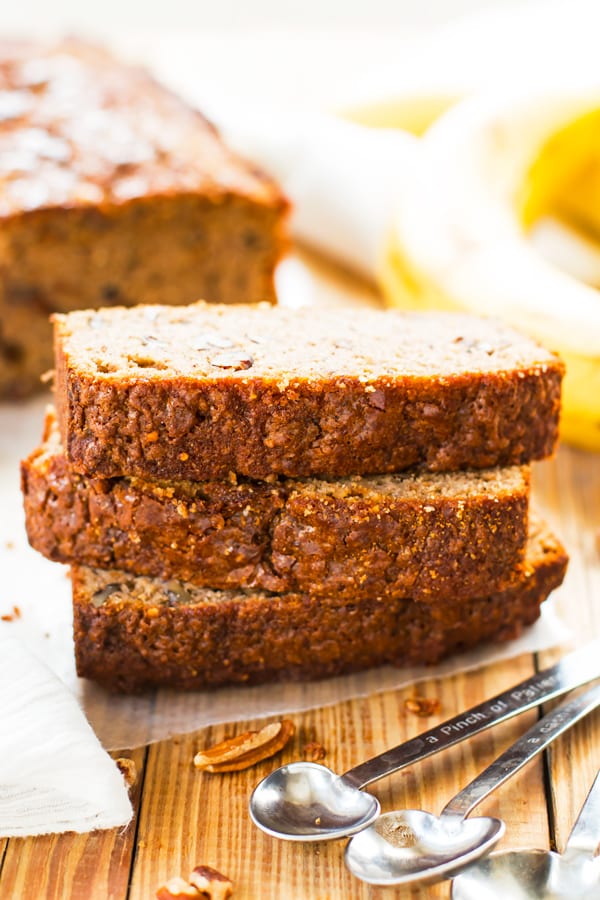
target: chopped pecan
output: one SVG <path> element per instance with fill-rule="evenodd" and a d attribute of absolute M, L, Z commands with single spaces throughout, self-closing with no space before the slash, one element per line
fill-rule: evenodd
<path fill-rule="evenodd" d="M 317 742 L 308 742 L 303 749 L 305 759 L 312 762 L 317 762 L 325 758 L 327 749 Z"/>
<path fill-rule="evenodd" d="M 134 761 L 130 758 L 116 758 L 116 764 L 122 774 L 128 788 L 131 788 L 135 783 L 137 779 L 137 769 Z"/>
<path fill-rule="evenodd" d="M 189 898 L 196 898 L 196 900 L 227 900 L 232 896 L 233 884 L 229 878 L 211 867 L 202 865 L 194 868 L 186 882 L 181 876 L 176 876 L 170 879 L 156 891 L 157 900 L 189 900 Z"/>
<path fill-rule="evenodd" d="M 254 363 L 254 358 L 251 354 L 240 349 L 237 350 L 224 352 L 212 355 L 209 360 L 211 365 L 218 368 L 229 369 L 236 371 L 250 369 Z"/>
<path fill-rule="evenodd" d="M 421 717 L 427 717 L 441 712 L 441 701 L 437 698 L 429 698 L 414 696 L 416 697 L 408 698 L 404 701 L 404 706 L 407 711 Z"/>
<path fill-rule="evenodd" d="M 190 873 L 189 880 L 190 884 L 197 888 L 201 895 L 205 896 L 211 900 L 227 900 L 231 897 L 233 890 L 233 883 L 229 878 L 211 867 L 207 866 L 198 866 Z"/>
<path fill-rule="evenodd" d="M 250 731 L 225 740 L 203 751 L 199 751 L 194 758 L 194 765 L 198 768 L 213 773 L 237 771 L 247 768 L 274 755 L 284 747 L 295 732 L 295 726 L 289 719 L 270 724 L 257 731 Z"/>
<path fill-rule="evenodd" d="M 167 881 L 164 885 L 160 886 L 156 893 L 157 900 L 189 900 L 189 898 L 196 898 L 196 900 L 200 900 L 202 895 L 196 887 L 179 876 L 175 876 Z"/>
<path fill-rule="evenodd" d="M 17 619 L 21 618 L 21 610 L 19 606 L 13 605 L 11 613 L 3 614 L 0 618 L 2 621 L 11 622 Z"/>
<path fill-rule="evenodd" d="M 106 602 L 111 595 L 122 590 L 123 586 L 121 583 L 110 583 L 93 594 L 91 598 L 91 602 L 94 607 L 98 608 Z"/>

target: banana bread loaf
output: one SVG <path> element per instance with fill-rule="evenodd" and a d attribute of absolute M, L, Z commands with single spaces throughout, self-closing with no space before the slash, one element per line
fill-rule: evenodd
<path fill-rule="evenodd" d="M 22 479 L 27 531 L 31 545 L 50 559 L 103 568 L 119 568 L 135 574 L 180 579 L 208 588 L 258 588 L 270 591 L 308 593 L 351 600 L 369 597 L 410 596 L 415 600 L 437 597 L 471 597 L 506 587 L 518 574 L 526 546 L 529 490 L 529 467 L 516 467 L 447 474 L 430 473 L 355 477 L 329 482 L 314 480 L 191 482 L 81 476 L 71 471 L 61 446 L 53 414 L 49 414 L 45 442 L 22 463 Z"/>
<path fill-rule="evenodd" d="M 78 673 L 116 691 L 135 691 L 156 686 L 198 689 L 228 684 L 311 679 L 353 672 L 384 664 L 401 665 L 436 662 L 448 654 L 469 648 L 487 640 L 501 641 L 515 637 L 538 617 L 541 603 L 562 580 L 567 561 L 563 548 L 545 527 L 536 522 L 531 527 L 526 566 L 517 586 L 474 599 L 431 604 L 400 598 L 383 600 L 373 597 L 351 602 L 334 595 L 317 599 L 304 594 L 274 594 L 250 591 L 215 591 L 178 581 L 166 582 L 113 570 L 94 569 L 76 565 L 72 567 L 75 651 Z"/>
<path fill-rule="evenodd" d="M 224 306 L 199 303 L 180 309 L 156 306 L 78 312 L 55 316 L 56 399 L 62 440 L 71 466 L 82 474 L 200 480 L 227 479 L 231 473 L 260 480 L 273 475 L 334 478 L 348 475 L 393 472 L 411 467 L 439 471 L 521 464 L 550 454 L 556 443 L 563 365 L 557 356 L 497 321 L 450 313 L 407 313 L 362 309 L 306 311 L 259 305 Z"/>
<path fill-rule="evenodd" d="M 0 396 L 21 396 L 38 386 L 40 374 L 52 366 L 51 330 L 47 320 L 51 311 L 143 302 L 188 303 L 202 296 L 213 302 L 274 301 L 273 271 L 285 244 L 284 229 L 287 203 L 273 181 L 227 149 L 212 126 L 200 115 L 138 68 L 122 64 L 101 49 L 70 40 L 55 46 L 0 42 L 0 182 Z"/>

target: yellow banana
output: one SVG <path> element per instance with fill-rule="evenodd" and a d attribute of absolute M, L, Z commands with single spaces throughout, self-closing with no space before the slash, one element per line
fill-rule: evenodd
<path fill-rule="evenodd" d="M 558 216 L 585 229 L 589 235 L 600 235 L 600 84 L 550 87 L 482 94 L 462 101 L 445 113 L 423 136 L 410 189 L 405 191 L 380 270 L 380 282 L 390 303 L 405 307 L 456 308 L 502 317 L 562 354 L 567 366 L 564 390 L 562 437 L 570 443 L 600 451 L 600 292 L 558 267 L 541 254 L 530 236 L 544 217 Z"/>
<path fill-rule="evenodd" d="M 533 164 L 526 183 L 522 200 L 522 218 L 525 226 L 531 226 L 544 215 L 555 215 L 570 222 L 595 238 L 600 237 L 600 109 L 593 109 L 552 135 Z"/>
<path fill-rule="evenodd" d="M 400 96 L 398 92 L 390 100 L 383 97 L 379 100 L 370 99 L 364 103 L 358 102 L 335 111 L 344 119 L 370 128 L 383 129 L 399 129 L 417 136 L 422 136 L 432 124 L 448 109 L 463 97 L 465 93 L 452 92 L 441 87 L 437 90 L 424 87 L 413 91 L 408 90 Z"/>

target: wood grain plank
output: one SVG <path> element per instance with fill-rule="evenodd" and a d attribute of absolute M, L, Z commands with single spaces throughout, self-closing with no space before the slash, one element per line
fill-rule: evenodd
<path fill-rule="evenodd" d="M 562 446 L 555 460 L 536 466 L 534 470 L 534 497 L 537 505 L 543 507 L 543 513 L 564 543 L 570 558 L 565 584 L 557 594 L 557 608 L 572 632 L 570 644 L 576 645 L 600 634 L 600 609 L 595 601 L 600 573 L 600 556 L 598 551 L 597 532 L 600 527 L 600 457 Z M 543 660 L 549 659 L 548 655 L 542 655 Z"/>
<path fill-rule="evenodd" d="M 153 896 L 159 884 L 175 874 L 186 875 L 195 865 L 208 863 L 234 879 L 236 900 L 278 900 L 282 897 L 301 897 L 307 900 L 359 900 L 387 895 L 385 891 L 367 887 L 351 877 L 343 865 L 344 842 L 304 845 L 278 841 L 263 834 L 250 823 L 246 806 L 253 786 L 276 765 L 302 757 L 305 743 L 316 740 L 327 748 L 326 764 L 339 772 L 403 740 L 532 673 L 534 660 L 528 656 L 489 669 L 442 680 L 431 680 L 418 687 L 421 695 L 439 697 L 443 706 L 440 716 L 421 719 L 405 711 L 404 700 L 413 694 L 413 689 L 381 694 L 293 716 L 299 730 L 292 744 L 278 757 L 244 772 L 217 776 L 195 771 L 191 762 L 196 749 L 222 739 L 226 734 L 260 726 L 258 721 L 211 728 L 197 734 L 149 748 L 144 796 L 140 814 L 138 852 L 134 864 L 130 900 L 144 900 Z M 438 812 L 447 800 L 521 733 L 536 716 L 534 712 L 409 769 L 372 787 L 386 809 L 415 806 Z M 542 760 L 485 804 L 485 813 L 504 816 L 524 843 L 547 841 L 548 825 L 543 786 Z M 411 892 L 415 898 L 446 898 L 447 884 Z"/>
<path fill-rule="evenodd" d="M 134 849 L 134 842 L 146 751 L 140 748 L 132 752 L 121 751 L 117 756 L 129 756 L 135 761 L 139 777 L 131 792 L 131 800 L 136 812 L 132 821 L 127 828 L 93 832 L 86 834 L 57 834 L 9 840 L 0 877 L 0 896 L 18 898 L 22 900 L 67 900 L 126 900 L 130 867 Z"/>
<path fill-rule="evenodd" d="M 546 465 L 537 472 L 539 490 L 563 538 L 571 558 L 564 590 L 560 594 L 559 608 L 572 633 L 571 645 L 578 646 L 600 635 L 600 604 L 596 601 L 600 594 L 600 558 L 597 535 L 600 524 L 600 457 L 562 446 L 554 464 Z M 576 817 L 600 765 L 600 713 L 596 712 L 559 740 L 548 753 L 548 768 L 552 825 L 551 846 L 562 851 Z M 547 664 L 561 653 L 555 652 L 540 655 L 541 664 Z"/>
<path fill-rule="evenodd" d="M 596 711 L 562 738 L 549 752 L 550 792 L 551 812 L 553 823 L 550 846 L 558 851 L 563 852 L 569 834 L 587 794 L 600 767 L 600 712 Z"/>

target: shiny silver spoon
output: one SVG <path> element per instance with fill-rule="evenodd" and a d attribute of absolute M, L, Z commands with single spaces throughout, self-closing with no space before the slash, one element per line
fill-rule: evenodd
<path fill-rule="evenodd" d="M 271 836 L 297 841 L 312 841 L 336 839 L 352 835 L 371 824 L 380 814 L 379 800 L 361 789 L 411 764 L 428 757 L 511 717 L 561 695 L 600 676 L 600 641 L 595 641 L 563 658 L 560 662 L 426 732 L 357 766 L 340 776 L 324 766 L 307 762 L 297 762 L 279 768 L 266 777 L 255 789 L 250 800 L 250 815 L 255 824 Z"/>
<path fill-rule="evenodd" d="M 600 839 L 600 772 L 596 778 L 569 837 L 563 854 L 540 850 L 507 851 L 494 853 L 470 867 L 457 877 L 453 883 L 451 895 L 452 900 L 556 900 L 597 900 L 600 896 L 600 857 L 595 855 Z"/>
<path fill-rule="evenodd" d="M 543 750 L 560 735 L 600 704 L 600 684 L 575 698 L 567 700 L 540 720 L 445 806 L 439 817 L 421 810 L 403 810 L 384 814 L 373 824 L 353 837 L 346 846 L 345 861 L 351 872 L 365 882 L 378 885 L 403 885 L 415 882 L 431 883 L 451 877 L 490 851 L 506 830 L 503 821 L 494 817 L 467 818 L 470 812 L 485 798 Z"/>

